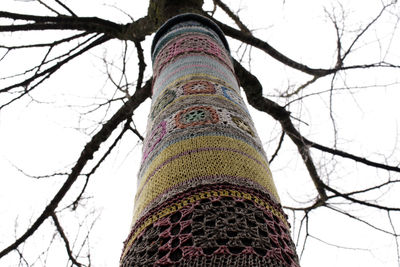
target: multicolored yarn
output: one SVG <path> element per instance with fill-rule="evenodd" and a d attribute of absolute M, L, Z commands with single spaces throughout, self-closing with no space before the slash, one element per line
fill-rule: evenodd
<path fill-rule="evenodd" d="M 173 18 L 164 24 L 156 34 L 152 47 L 153 71 L 153 98 L 143 150 L 142 164 L 138 176 L 138 184 L 131 232 L 125 243 L 120 266 L 287 266 L 294 267 L 299 266 L 294 246 L 291 240 L 286 216 L 283 212 L 261 143 L 244 102 L 240 95 L 239 86 L 235 76 L 227 42 L 221 30 L 211 21 L 204 17 L 193 14 L 185 14 Z"/>

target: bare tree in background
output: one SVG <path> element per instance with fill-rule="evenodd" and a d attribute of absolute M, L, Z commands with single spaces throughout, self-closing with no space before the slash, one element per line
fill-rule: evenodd
<path fill-rule="evenodd" d="M 9 244 L 1 244 L 0 261 L 13 253 L 18 254 L 21 266 L 30 266 L 39 262 L 27 258 L 24 243 L 49 223 L 56 233 L 49 233 L 51 246 L 56 235 L 60 237 L 71 265 L 80 266 L 91 266 L 90 252 L 87 234 L 79 238 L 67 235 L 65 230 L 70 226 L 63 223 L 62 216 L 84 207 L 87 200 L 85 191 L 92 177 L 123 138 L 127 138 L 133 143 L 144 139 L 132 120 L 133 112 L 150 96 L 151 78 L 146 79 L 145 53 L 149 53 L 143 45 L 145 38 L 155 32 L 161 24 L 174 15 L 186 12 L 200 13 L 213 19 L 227 36 L 241 43 L 234 61 L 236 73 L 250 105 L 256 109 L 269 115 L 265 120 L 274 120 L 280 127 L 268 148 L 271 167 L 278 160 L 285 157 L 283 146 L 293 144 L 305 166 L 304 171 L 314 188 L 312 192 L 304 192 L 309 198 L 296 201 L 289 205 L 282 203 L 293 219 L 294 235 L 300 258 L 310 238 L 324 242 L 313 235 L 309 225 L 319 210 L 334 211 L 339 221 L 343 215 L 374 231 L 382 232 L 394 240 L 398 248 L 392 248 L 399 253 L 399 228 L 394 219 L 400 211 L 397 200 L 384 197 L 398 190 L 400 168 L 398 161 L 399 156 L 397 143 L 393 147 L 393 152 L 378 157 L 351 150 L 345 150 L 338 137 L 341 129 L 335 111 L 338 92 L 345 90 L 350 98 L 365 87 L 386 88 L 398 85 L 397 77 L 400 64 L 390 43 L 398 37 L 397 28 L 399 9 L 397 2 L 383 1 L 370 20 L 361 22 L 357 30 L 347 30 L 345 8 L 338 3 L 336 9 L 327 9 L 324 15 L 329 20 L 336 35 L 336 53 L 334 61 L 326 62 L 323 67 L 310 67 L 307 63 L 295 60 L 264 40 L 257 38 L 236 13 L 220 0 L 213 0 L 214 10 L 203 10 L 203 1 L 150 0 L 147 15 L 139 19 L 123 24 L 95 17 L 81 17 L 78 10 L 73 10 L 62 1 L 36 1 L 53 15 L 34 15 L 0 11 L 0 31 L 3 37 L 0 43 L 0 64 L 17 61 L 28 51 L 41 55 L 34 66 L 21 65 L 13 74 L 1 75 L 0 92 L 0 112 L 5 113 L 14 105 L 27 98 L 35 101 L 35 93 L 66 68 L 94 49 L 116 40 L 122 43 L 122 59 L 118 67 L 105 60 L 107 78 L 114 86 L 112 97 L 96 103 L 80 116 L 91 119 L 95 118 L 94 126 L 87 130 L 91 137 L 70 169 L 63 172 L 31 177 L 40 178 L 61 176 L 64 181 L 55 194 L 48 193 L 48 203 L 40 215 L 32 219 L 30 225 Z M 269 87 L 250 71 L 251 60 L 244 65 L 243 55 L 251 55 L 251 49 L 258 49 L 284 66 L 296 72 L 302 81 L 278 90 L 275 95 L 265 89 Z M 328 111 L 333 138 L 327 143 L 315 141 L 324 139 L 306 135 L 302 130 L 308 118 L 303 118 L 301 109 L 308 109 L 306 99 L 320 96 Z M 350 181 L 343 181 L 343 168 L 365 169 L 373 178 L 356 186 Z M 383 84 L 365 85 L 362 80 L 358 85 L 352 78 L 355 73 L 367 76 L 391 73 Z M 379 35 L 374 32 L 378 24 L 390 22 L 391 30 L 388 34 L 389 45 L 376 45 L 371 52 L 369 43 L 380 43 Z M 133 45 L 136 50 L 138 70 L 134 79 L 127 73 L 126 66 L 128 62 L 127 52 Z M 387 225 L 380 225 L 358 215 L 358 209 L 376 211 L 386 218 Z M 32 33 L 50 33 L 45 39 L 20 44 L 17 39 L 24 35 L 33 40 L 38 39 Z M 217 10 L 222 10 L 236 26 L 231 27 L 214 15 Z M 89 232 L 95 220 L 95 216 L 90 220 L 84 220 L 78 224 Z M 364 50 L 366 57 L 353 59 L 352 54 Z M 119 68 L 120 74 L 117 79 L 108 68 Z M 380 55 L 377 61 L 371 53 Z"/>

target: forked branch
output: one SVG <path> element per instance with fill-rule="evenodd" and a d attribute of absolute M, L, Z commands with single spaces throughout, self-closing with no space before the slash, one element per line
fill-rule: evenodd
<path fill-rule="evenodd" d="M 97 134 L 96 133 L 86 145 L 82 151 L 80 156 L 63 185 L 61 187 L 41 214 L 29 228 L 12 244 L 0 252 L 0 258 L 1 258 L 17 248 L 21 244 L 34 234 L 39 227 L 43 224 L 43 222 L 53 214 L 61 201 L 81 174 L 83 169 L 89 160 L 93 159 L 95 152 L 99 149 L 101 144 L 105 142 L 119 124 L 131 116 L 133 111 L 148 97 L 150 96 L 151 88 L 151 81 L 149 80 L 140 90 L 136 91 L 134 95 L 112 116 L 110 120 L 105 123 Z"/>

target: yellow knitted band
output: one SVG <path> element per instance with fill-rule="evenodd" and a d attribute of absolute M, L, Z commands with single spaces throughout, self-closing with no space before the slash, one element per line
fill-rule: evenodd
<path fill-rule="evenodd" d="M 183 208 L 188 205 L 192 204 L 202 199 L 208 199 L 212 197 L 233 197 L 237 199 L 244 199 L 252 201 L 258 205 L 268 210 L 273 214 L 278 217 L 283 221 L 286 226 L 288 226 L 287 220 L 283 214 L 274 208 L 267 202 L 252 194 L 245 192 L 241 192 L 237 190 L 227 189 L 223 189 L 219 190 L 212 190 L 196 193 L 173 204 L 163 209 L 157 213 L 150 217 L 145 220 L 135 231 L 125 245 L 125 249 L 121 258 L 122 260 L 130 248 L 132 244 L 141 232 L 147 227 L 166 216 L 167 216 Z"/>
<path fill-rule="evenodd" d="M 217 175 L 243 177 L 252 180 L 267 189 L 275 199 L 279 199 L 267 162 L 256 149 L 244 142 L 236 139 L 224 136 L 201 136 L 178 142 L 164 149 L 150 164 L 148 168 L 142 176 L 138 189 L 133 223 L 137 217 L 149 203 L 162 193 L 172 187 L 184 182 L 190 182 L 190 180 L 198 177 L 213 176 Z"/>

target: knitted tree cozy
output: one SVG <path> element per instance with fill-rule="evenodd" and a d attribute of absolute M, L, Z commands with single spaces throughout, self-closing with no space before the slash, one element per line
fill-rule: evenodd
<path fill-rule="evenodd" d="M 239 91 L 239 86 L 235 76 L 227 42 L 221 30 L 211 21 L 204 17 L 193 14 L 185 14 L 173 18 L 165 23 L 156 34 L 152 46 L 153 72 L 153 93 L 151 110 L 148 121 L 147 135 L 144 143 L 142 164 L 138 177 L 138 186 L 131 232 L 125 243 L 120 266 L 299 266 L 294 246 L 290 237 L 287 219 L 279 203 L 279 199 L 260 140 Z"/>

